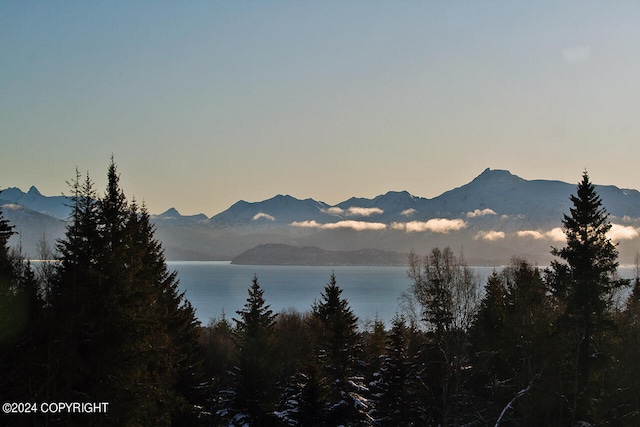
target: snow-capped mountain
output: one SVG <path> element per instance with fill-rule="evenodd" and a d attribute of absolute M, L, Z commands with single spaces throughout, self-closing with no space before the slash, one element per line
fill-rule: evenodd
<path fill-rule="evenodd" d="M 305 219 L 319 221 L 331 220 L 331 216 L 324 212 L 329 206 L 325 203 L 316 201 L 312 199 L 300 200 L 288 195 L 278 195 L 265 201 L 251 203 L 242 200 L 237 202 L 228 209 L 212 217 L 208 222 L 211 227 L 223 229 L 243 228 L 247 227 L 253 229 L 268 229 L 277 226 L 288 226 L 293 222 Z"/>
<path fill-rule="evenodd" d="M 459 219 L 469 222 L 504 223 L 506 219 L 519 226 L 536 227 L 560 226 L 563 215 L 569 212 L 571 194 L 575 192 L 576 185 L 552 180 L 525 180 L 505 170 L 486 170 L 470 182 L 431 199 L 414 196 L 405 191 L 391 191 L 371 199 L 353 197 L 334 206 L 310 199 L 302 200 L 280 195 L 268 200 L 252 203 L 241 201 L 210 219 L 209 224 L 216 227 L 233 228 L 248 226 L 255 229 L 263 226 L 299 226 L 315 222 L 317 226 L 334 224 L 346 221 L 362 223 L 381 223 L 390 226 L 395 223 L 418 221 L 427 221 L 431 219 Z M 620 188 L 613 186 L 595 186 L 612 218 L 640 218 L 640 191 Z"/>
<path fill-rule="evenodd" d="M 19 188 L 14 187 L 5 189 L 0 192 L 0 206 L 6 204 L 15 204 L 39 213 L 53 217 L 62 220 L 66 220 L 71 212 L 70 201 L 66 196 L 45 196 L 41 194 L 35 186 L 32 186 L 27 193 L 22 192 Z"/>
<path fill-rule="evenodd" d="M 208 220 L 207 216 L 203 214 L 190 215 L 184 216 L 179 213 L 177 209 L 171 208 L 161 214 L 157 215 L 151 215 L 151 218 L 157 222 L 163 221 L 167 221 L 184 224 L 185 223 L 196 223 L 203 222 Z"/>
<path fill-rule="evenodd" d="M 378 249 L 392 251 L 426 251 L 435 246 L 449 246 L 459 250 L 463 248 L 468 259 L 480 262 L 506 261 L 513 255 L 532 257 L 532 261 L 548 262 L 550 246 L 563 246 L 562 216 L 569 211 L 571 194 L 575 193 L 576 185 L 552 180 L 525 180 L 505 170 L 487 169 L 470 182 L 430 199 L 414 196 L 405 191 L 390 191 L 371 199 L 354 197 L 332 206 L 312 199 L 301 200 L 288 195 L 281 195 L 259 202 L 238 201 L 228 209 L 209 218 L 205 214 L 184 216 L 173 208 L 152 217 L 169 259 L 229 259 L 257 245 L 279 243 L 302 246 L 317 246 L 327 250 Z M 22 233 L 22 245 L 28 253 L 34 236 L 42 237 L 43 220 L 30 220 L 36 213 L 62 224 L 60 220 L 68 215 L 68 199 L 61 196 L 45 197 L 33 186 L 27 194 L 13 187 L 0 193 L 0 205 L 4 205 L 5 217 L 16 224 Z M 630 262 L 640 249 L 640 191 L 612 186 L 595 186 L 613 222 L 610 238 L 619 243 L 624 262 Z M 64 227 L 48 224 L 45 235 L 49 239 L 61 237 Z"/>

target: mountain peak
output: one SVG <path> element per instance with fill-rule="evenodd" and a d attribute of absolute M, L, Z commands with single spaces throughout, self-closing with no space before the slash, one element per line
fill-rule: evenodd
<path fill-rule="evenodd" d="M 510 171 L 501 169 L 496 169 L 486 168 L 478 177 L 478 178 L 483 177 L 487 178 L 488 177 L 509 177 L 514 176 Z"/>
<path fill-rule="evenodd" d="M 476 183 L 480 182 L 484 183 L 488 181 L 504 183 L 512 183 L 515 181 L 525 181 L 516 175 L 513 175 L 510 171 L 506 170 L 498 169 L 494 169 L 486 168 L 482 173 L 472 180 L 472 183 Z"/>
<path fill-rule="evenodd" d="M 272 200 L 283 201 L 297 201 L 298 199 L 288 194 L 284 195 L 282 194 L 278 194 L 272 198 Z"/>
<path fill-rule="evenodd" d="M 173 207 L 171 208 L 159 215 L 159 217 L 174 218 L 178 218 L 181 216 L 180 214 L 175 207 Z"/>
<path fill-rule="evenodd" d="M 31 186 L 28 192 L 28 194 L 38 196 L 42 196 L 42 195 L 39 191 L 35 186 Z"/>

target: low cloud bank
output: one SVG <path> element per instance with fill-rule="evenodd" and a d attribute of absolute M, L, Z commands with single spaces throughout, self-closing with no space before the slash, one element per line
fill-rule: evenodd
<path fill-rule="evenodd" d="M 631 226 L 625 226 L 617 224 L 612 224 L 611 228 L 607 234 L 607 237 L 615 241 L 626 240 L 630 240 L 636 238 L 640 236 L 639 230 Z"/>
<path fill-rule="evenodd" d="M 435 218 L 424 222 L 422 221 L 412 221 L 404 224 L 400 223 L 396 223 L 392 224 L 392 228 L 399 230 L 403 229 L 407 232 L 425 232 L 427 231 L 446 234 L 452 231 L 459 231 L 467 226 L 466 222 L 460 219 L 455 219 L 451 220 L 442 218 Z"/>
<path fill-rule="evenodd" d="M 474 237 L 475 240 L 482 240 L 493 241 L 500 240 L 505 238 L 505 233 L 501 231 L 496 231 L 492 230 L 490 231 L 479 231 Z"/>
<path fill-rule="evenodd" d="M 482 210 L 476 209 L 472 212 L 467 212 L 466 215 L 469 218 L 479 217 L 489 215 L 497 215 L 497 213 L 491 209 L 487 208 L 486 208 Z"/>
<path fill-rule="evenodd" d="M 556 227 L 551 230 L 547 231 L 533 230 L 524 230 L 516 232 L 516 236 L 521 237 L 527 237 L 535 239 L 548 239 L 561 242 L 566 240 L 566 238 L 563 229 L 559 227 Z"/>
<path fill-rule="evenodd" d="M 413 221 L 405 223 L 393 223 L 388 226 L 383 223 L 349 220 L 340 221 L 333 223 L 327 223 L 321 224 L 314 220 L 299 221 L 293 222 L 289 225 L 296 227 L 307 228 L 330 229 L 337 229 L 346 228 L 360 231 L 365 230 L 384 230 L 389 228 L 393 230 L 406 231 L 407 233 L 418 232 L 423 232 L 448 233 L 452 231 L 457 231 L 466 227 L 465 221 L 458 219 L 451 220 L 440 218 L 436 218 L 424 222 L 418 221 Z"/>
<path fill-rule="evenodd" d="M 412 208 L 408 208 L 410 209 L 406 209 L 401 212 L 400 215 L 405 216 L 410 216 L 416 213 L 417 212 L 416 209 Z"/>
<path fill-rule="evenodd" d="M 322 209 L 322 212 L 327 213 L 333 215 L 356 216 L 361 216 L 368 217 L 375 214 L 381 214 L 385 212 L 381 209 L 376 207 L 372 208 L 356 207 L 350 207 L 346 210 L 339 207 L 329 207 L 331 208 Z"/>
<path fill-rule="evenodd" d="M 331 223 L 320 223 L 314 220 L 297 221 L 290 223 L 292 227 L 323 229 L 327 230 L 348 229 L 359 231 L 379 231 L 388 230 L 403 231 L 407 233 L 413 233 L 428 232 L 446 234 L 467 228 L 468 224 L 463 219 L 455 219 L 435 218 L 425 221 L 395 222 L 388 225 L 383 223 L 353 220 L 343 220 Z M 550 230 L 522 230 L 508 235 L 523 238 L 528 238 L 538 240 L 544 239 L 559 242 L 566 242 L 564 231 L 561 227 L 556 227 Z M 636 239 L 640 237 L 640 228 L 616 224 L 612 224 L 612 228 L 606 236 L 615 241 Z M 475 233 L 474 240 L 496 241 L 505 239 L 508 234 L 502 231 L 488 230 L 482 230 Z M 272 216 L 261 212 L 254 216 L 254 221 L 263 218 L 273 221 L 276 219 Z"/>
<path fill-rule="evenodd" d="M 260 212 L 255 215 L 254 214 L 253 220 L 256 221 L 263 218 L 271 221 L 275 221 L 275 217 L 274 217 L 271 215 L 261 212 Z"/>
<path fill-rule="evenodd" d="M 550 239 L 556 241 L 562 242 L 566 241 L 566 237 L 562 228 L 557 227 L 545 232 L 538 230 L 527 230 L 519 231 L 515 234 L 519 237 L 527 237 L 535 239 Z M 626 226 L 618 224 L 613 224 L 606 236 L 613 241 L 630 240 L 640 237 L 640 229 L 630 226 Z"/>
<path fill-rule="evenodd" d="M 387 228 L 386 224 L 362 221 L 347 220 L 330 223 L 321 224 L 314 220 L 306 220 L 308 221 L 292 222 L 290 226 L 305 228 L 332 229 L 352 229 L 357 231 L 374 230 L 384 230 Z"/>

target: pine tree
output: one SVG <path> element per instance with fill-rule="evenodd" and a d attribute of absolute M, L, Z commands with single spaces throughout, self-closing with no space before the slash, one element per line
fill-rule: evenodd
<path fill-rule="evenodd" d="M 570 197 L 572 204 L 569 215 L 565 214 L 563 220 L 564 231 L 567 240 L 566 247 L 559 249 L 553 247 L 552 254 L 561 258 L 566 264 L 556 262 L 553 266 L 556 271 L 565 272 L 556 276 L 566 279 L 552 284 L 555 296 L 564 307 L 564 315 L 562 319 L 562 331 L 566 336 L 570 355 L 566 361 L 571 389 L 567 390 L 570 415 L 573 421 L 595 421 L 597 416 L 594 404 L 601 396 L 602 390 L 594 374 L 606 365 L 605 349 L 602 344 L 606 329 L 611 326 L 611 298 L 613 291 L 625 283 L 615 279 L 617 267 L 618 249 L 606 235 L 611 228 L 607 212 L 585 170 L 581 181 L 577 186 L 577 194 Z"/>
<path fill-rule="evenodd" d="M 272 341 L 275 323 L 275 316 L 264 299 L 264 290 L 260 288 L 257 276 L 253 277 L 251 286 L 248 291 L 248 297 L 243 310 L 237 311 L 239 318 L 235 319 L 236 327 L 235 333 L 237 354 L 237 365 L 235 369 L 235 395 L 232 402 L 233 424 L 263 425 L 268 424 L 273 418 L 272 412 L 275 404 L 274 389 L 274 370 Z"/>

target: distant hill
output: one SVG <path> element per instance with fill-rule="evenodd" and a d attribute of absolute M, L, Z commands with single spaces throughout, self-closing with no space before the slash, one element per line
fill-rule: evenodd
<path fill-rule="evenodd" d="M 328 251 L 315 247 L 299 247 L 282 244 L 263 244 L 242 253 L 232 259 L 232 264 L 247 265 L 295 265 L 318 266 L 365 266 L 374 265 L 403 266 L 407 264 L 407 254 L 371 249 L 365 249 L 357 251 Z"/>
<path fill-rule="evenodd" d="M 576 185 L 553 180 L 525 180 L 506 170 L 486 169 L 470 182 L 430 199 L 412 195 L 405 191 L 390 191 L 370 199 L 353 197 L 333 206 L 313 199 L 300 200 L 289 195 L 278 195 L 266 200 L 257 202 L 238 201 L 226 210 L 210 217 L 203 214 L 183 216 L 174 207 L 152 218 L 169 260 L 230 260 L 257 246 L 267 244 L 281 244 L 299 248 L 314 247 L 331 252 L 350 252 L 368 249 L 407 254 L 411 249 L 425 253 L 434 247 L 450 246 L 456 251 L 463 251 L 468 262 L 477 265 L 493 265 L 508 262 L 512 256 L 523 256 L 534 262 L 545 264 L 551 261 L 550 248 L 564 245 L 561 220 L 571 205 L 569 197 L 575 192 Z M 44 197 L 34 186 L 26 193 L 16 188 L 9 188 L 0 193 L 0 206 L 4 205 L 5 215 L 21 234 L 12 238 L 12 245 L 20 242 L 27 254 L 32 254 L 42 237 L 52 242 L 63 235 L 65 219 L 69 211 L 69 200 L 62 196 Z M 596 184 L 596 189 L 609 213 L 613 227 L 609 236 L 619 245 L 622 263 L 632 263 L 640 247 L 640 191 Z"/>

